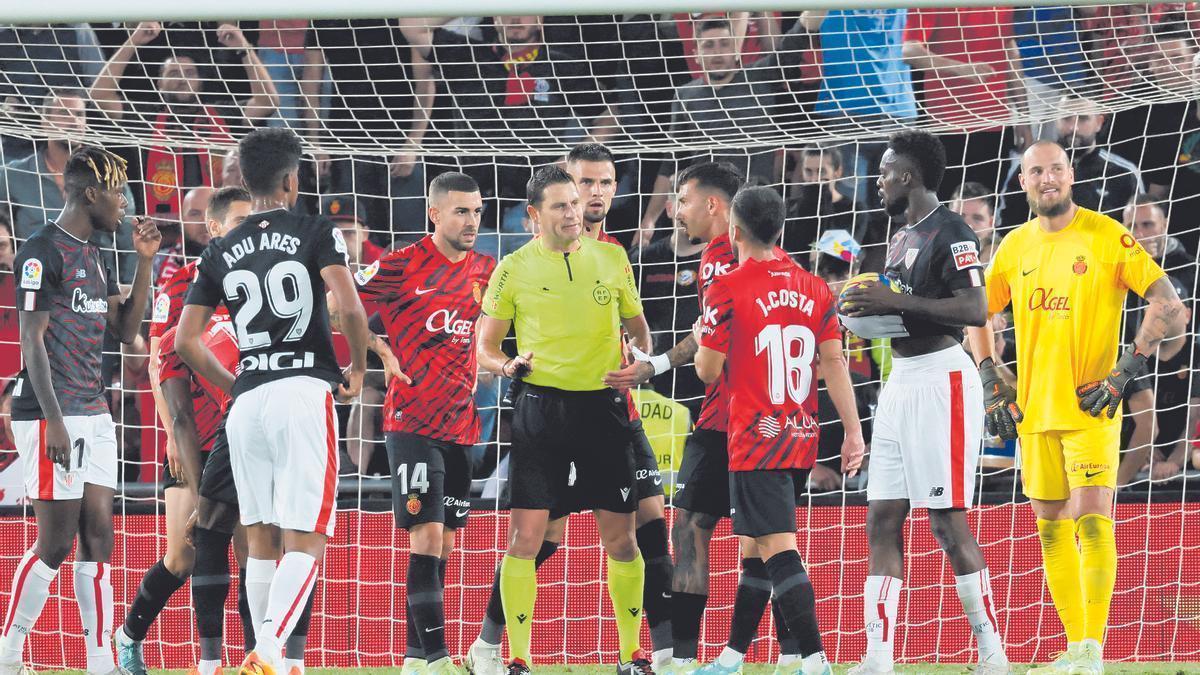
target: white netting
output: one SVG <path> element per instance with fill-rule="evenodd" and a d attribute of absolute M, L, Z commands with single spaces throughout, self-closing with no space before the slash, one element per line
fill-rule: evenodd
<path fill-rule="evenodd" d="M 357 266 L 426 232 L 425 187 L 442 170 L 465 170 L 482 184 L 487 212 L 478 248 L 502 256 L 528 240 L 523 187 L 533 168 L 558 159 L 577 141 L 602 140 L 618 155 L 619 189 L 605 228 L 627 244 L 644 243 L 635 258 L 658 353 L 672 346 L 693 324 L 698 250 L 674 239 L 669 222 L 671 175 L 700 158 L 724 159 L 783 193 L 790 211 L 782 245 L 800 261 L 832 276 L 840 272 L 830 256 L 811 255 L 823 233 L 846 229 L 863 247 L 860 269 L 879 269 L 895 226 L 881 215 L 873 183 L 884 136 L 899 128 L 920 127 L 943 135 L 950 164 L 941 197 L 964 189 L 960 207 L 989 251 L 1007 229 L 1029 217 L 1014 169 L 1018 142 L 1065 136 L 1074 147 L 1077 201 L 1123 220 L 1127 203 L 1141 192 L 1157 204 L 1129 210 L 1130 222 L 1191 299 L 1196 285 L 1200 228 L 1192 217 L 1200 185 L 1196 3 L 1156 3 L 1002 10 L 997 8 L 659 15 L 241 22 L 239 31 L 219 24 L 0 26 L 0 200 L 19 244 L 62 207 L 56 176 L 65 141 L 103 143 L 130 159 L 132 210 L 157 217 L 169 240 L 158 264 L 168 267 L 198 253 L 189 189 L 239 180 L 226 153 L 246 129 L 263 124 L 292 126 L 314 154 L 302 173 L 303 209 L 358 220 L 348 227 Z M 1107 652 L 1112 659 L 1194 660 L 1200 657 L 1196 474 L 1188 441 L 1195 438 L 1193 328 L 1178 356 L 1157 365 L 1130 428 L 1128 482 L 1117 511 L 1121 563 Z M 309 641 L 310 664 L 393 666 L 403 655 L 407 535 L 393 530 L 379 420 L 382 397 L 374 390 L 354 412 L 343 411 L 345 434 L 339 532 L 328 553 Z M 998 617 L 1014 661 L 1043 660 L 1062 645 L 1061 628 L 1042 586 L 1037 538 L 1006 448 L 994 447 L 986 455 L 979 482 L 983 505 L 970 516 L 992 571 Z M 163 552 L 162 502 L 155 488 L 163 451 L 150 402 L 144 360 L 128 352 L 113 370 L 114 411 L 122 421 L 123 483 L 115 558 L 119 621 L 143 573 Z M 827 647 L 835 661 L 856 660 L 863 650 L 861 585 L 866 566 L 863 481 L 851 481 L 844 491 L 813 490 L 801 515 L 802 552 L 814 578 Z M 539 661 L 613 661 L 616 644 L 594 527 L 584 518 L 571 521 L 563 550 L 542 570 L 534 652 Z M 476 635 L 507 525 L 492 473 L 508 445 L 501 384 L 484 380 L 479 395 L 490 440 L 477 452 L 476 510 L 449 565 L 447 637 L 452 653 L 461 654 Z M 910 554 L 896 655 L 911 661 L 967 661 L 974 655 L 945 561 L 917 513 L 907 531 Z M 79 665 L 81 646 L 69 582 L 60 581 L 32 640 L 37 667 Z M 702 638 L 702 655 L 711 657 L 726 638 L 737 576 L 736 543 L 725 524 L 713 542 L 712 595 Z M 689 368 L 656 378 L 653 389 L 667 400 L 644 398 L 642 408 L 665 464 L 678 465 L 664 411 L 695 416 L 702 391 Z M 145 646 L 150 663 L 186 667 L 197 657 L 186 593 L 178 595 Z M 28 508 L 13 508 L 1 523 L 0 585 L 36 535 Z M 859 391 L 868 400 L 890 367 L 886 349 L 859 341 L 849 346 Z M 12 299 L 0 323 L 4 376 L 20 367 Z M 230 663 L 239 657 L 241 638 L 231 603 L 227 625 Z M 0 474 L 5 504 L 21 491 L 13 464 Z M 117 235 L 117 268 L 129 280 L 128 238 Z M 754 658 L 767 657 L 769 615 Z"/>

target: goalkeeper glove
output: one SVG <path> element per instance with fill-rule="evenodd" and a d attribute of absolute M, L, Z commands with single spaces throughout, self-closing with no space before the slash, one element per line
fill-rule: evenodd
<path fill-rule="evenodd" d="M 1113 418 L 1123 398 L 1125 389 L 1129 382 L 1146 373 L 1149 358 L 1131 349 L 1120 358 L 1107 378 L 1101 381 L 1089 382 L 1077 388 L 1076 393 L 1080 400 L 1080 409 L 1095 417 L 1099 416 L 1107 406 L 1107 417 Z"/>
<path fill-rule="evenodd" d="M 1013 440 L 1017 438 L 1017 424 L 1023 420 L 1023 412 L 1015 401 L 1017 392 L 1003 380 L 991 357 L 987 357 L 979 366 L 979 370 L 985 397 L 985 426 L 988 433 L 1006 440 Z"/>

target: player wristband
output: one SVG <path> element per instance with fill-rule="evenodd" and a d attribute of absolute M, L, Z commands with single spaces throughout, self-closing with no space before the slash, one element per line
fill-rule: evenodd
<path fill-rule="evenodd" d="M 670 360 L 668 354 L 660 354 L 651 356 L 642 351 L 635 346 L 631 344 L 630 348 L 635 360 L 651 364 L 654 370 L 654 375 L 657 376 L 671 369 Z"/>

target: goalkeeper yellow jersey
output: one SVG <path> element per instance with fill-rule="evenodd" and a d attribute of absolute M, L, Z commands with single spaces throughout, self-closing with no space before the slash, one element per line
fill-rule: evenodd
<path fill-rule="evenodd" d="M 1079 409 L 1076 386 L 1106 377 L 1117 360 L 1121 315 L 1128 289 L 1143 296 L 1147 288 L 1165 273 L 1122 225 L 1107 216 L 1079 207 L 1069 226 L 1054 234 L 1043 230 L 1035 219 L 1022 225 L 1003 238 L 985 275 L 990 314 L 998 313 L 1012 302 L 1017 348 L 1017 400 L 1026 416 L 1019 429 L 1024 434 L 1056 430 L 1078 430 L 1120 423 L 1120 418 L 1092 417 Z"/>
<path fill-rule="evenodd" d="M 539 236 L 500 261 L 489 282 L 482 312 L 494 318 L 512 320 L 515 328 L 518 351 L 522 354 L 534 352 L 533 372 L 524 380 L 532 384 L 572 391 L 604 390 L 603 375 L 620 367 L 623 350 L 621 320 L 635 317 L 644 311 L 627 255 L 621 246 L 581 237 L 577 250 L 567 253 L 550 251 Z"/>

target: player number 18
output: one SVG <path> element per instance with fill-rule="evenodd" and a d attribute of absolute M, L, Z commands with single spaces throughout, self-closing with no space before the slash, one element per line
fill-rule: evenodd
<path fill-rule="evenodd" d="M 771 402 L 776 405 L 784 404 L 786 396 L 797 404 L 802 404 L 807 397 L 812 384 L 812 363 L 815 353 L 815 335 L 808 327 L 800 325 L 786 325 L 773 324 L 764 327 L 756 337 L 756 355 L 767 352 L 768 368 L 768 384 Z"/>

